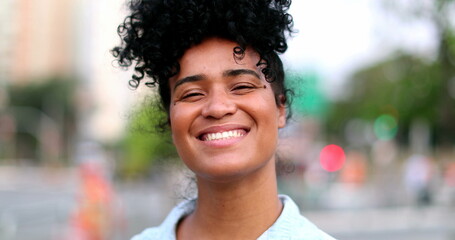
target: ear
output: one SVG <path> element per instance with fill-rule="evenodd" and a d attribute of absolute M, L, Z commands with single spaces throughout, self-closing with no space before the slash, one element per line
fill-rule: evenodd
<path fill-rule="evenodd" d="M 285 103 L 285 97 L 282 95 L 279 96 L 280 100 L 280 104 L 276 107 L 278 107 L 278 128 L 282 128 L 285 127 L 286 123 L 286 107 L 284 101 Z"/>
<path fill-rule="evenodd" d="M 278 128 L 282 128 L 285 127 L 286 123 L 286 109 L 284 105 L 280 105 L 279 107 L 278 105 Z"/>

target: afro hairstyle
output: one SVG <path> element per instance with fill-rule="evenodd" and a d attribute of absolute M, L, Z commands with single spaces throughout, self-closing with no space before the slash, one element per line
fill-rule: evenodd
<path fill-rule="evenodd" d="M 133 65 L 135 72 L 128 84 L 133 88 L 137 88 L 146 76 L 145 85 L 150 86 L 158 86 L 162 107 L 169 114 L 170 100 L 169 78 L 177 74 L 180 70 L 178 61 L 183 55 L 186 50 L 200 43 L 208 37 L 219 37 L 236 42 L 240 46 L 233 49 L 234 57 L 241 58 L 245 47 L 251 47 L 261 56 L 258 65 L 264 64 L 263 71 L 266 78 L 272 85 L 277 105 L 282 104 L 288 105 L 289 90 L 284 87 L 284 74 L 283 65 L 278 55 L 287 51 L 286 35 L 293 32 L 293 20 L 291 15 L 287 13 L 292 0 L 131 0 L 128 4 L 131 13 L 119 26 L 117 31 L 122 41 L 120 45 L 112 49 L 112 53 L 121 67 L 129 67 Z"/>

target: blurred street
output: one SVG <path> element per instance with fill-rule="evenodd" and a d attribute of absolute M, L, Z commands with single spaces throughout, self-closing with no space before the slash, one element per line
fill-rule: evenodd
<path fill-rule="evenodd" d="M 71 217 L 77 205 L 78 186 L 77 171 L 73 169 L 50 169 L 31 167 L 14 168 L 10 167 L 0 167 L 0 240 L 22 240 L 33 239 L 37 240 L 62 239 L 67 239 L 71 224 Z M 423 207 L 400 206 L 396 207 L 380 208 L 303 210 L 303 214 L 320 227 L 338 239 L 355 240 L 359 239 L 417 240 L 421 239 L 442 240 L 455 240 L 455 209 L 447 206 L 432 205 Z M 167 178 L 154 178 L 147 182 L 114 184 L 116 191 L 115 210 L 115 223 L 109 228 L 111 239 L 128 239 L 136 233 L 147 227 L 159 224 L 175 203 L 179 201 L 176 187 L 172 188 Z"/>
<path fill-rule="evenodd" d="M 303 214 L 322 229 L 340 240 L 455 240 L 455 17 L 455 1 L 356 0 L 342 1 L 294 1 L 291 9 L 297 33 L 289 39 L 289 49 L 282 56 L 286 72 L 286 86 L 295 92 L 291 107 L 293 116 L 281 130 L 277 158 L 292 163 L 279 166 L 278 188 L 281 193 L 289 195 L 300 207 Z M 180 162 L 169 132 L 162 134 L 155 131 L 162 123 L 163 112 L 154 102 L 154 90 L 143 85 L 133 92 L 128 88 L 134 69 L 123 71 L 109 51 L 120 42 L 117 26 L 125 18 L 127 11 L 126 0 L 49 0 L 41 1 L 19 0 L 0 0 L 0 172 L 0 240 L 125 240 L 148 227 L 159 224 L 175 204 L 193 195 L 190 175 L 171 165 Z"/>

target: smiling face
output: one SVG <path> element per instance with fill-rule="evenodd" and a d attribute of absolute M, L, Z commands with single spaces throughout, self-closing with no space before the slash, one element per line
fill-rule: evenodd
<path fill-rule="evenodd" d="M 180 60 L 180 72 L 170 80 L 171 101 L 170 108 L 170 119 L 173 141 L 182 160 L 198 177 L 214 181 L 227 181 L 245 176 L 251 173 L 259 171 L 266 166 L 274 165 L 274 157 L 278 136 L 278 129 L 285 126 L 285 109 L 283 105 L 277 106 L 272 88 L 257 65 L 260 56 L 254 51 L 247 47 L 243 59 L 236 59 L 233 53 L 237 43 L 217 38 L 211 38 L 187 50 Z"/>

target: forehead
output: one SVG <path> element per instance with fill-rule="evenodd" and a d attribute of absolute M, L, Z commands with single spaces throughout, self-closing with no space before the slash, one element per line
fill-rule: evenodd
<path fill-rule="evenodd" d="M 234 48 L 238 47 L 237 43 L 225 39 L 217 38 L 210 38 L 205 40 L 201 43 L 187 50 L 179 61 L 180 67 L 180 71 L 176 79 L 190 75 L 201 74 L 215 74 L 220 73 L 228 69 L 237 69 L 244 68 L 258 71 L 257 63 L 259 62 L 259 54 L 250 48 L 246 49 L 242 58 L 239 58 L 234 55 Z"/>

